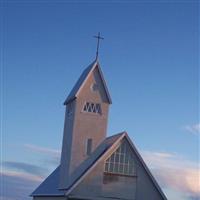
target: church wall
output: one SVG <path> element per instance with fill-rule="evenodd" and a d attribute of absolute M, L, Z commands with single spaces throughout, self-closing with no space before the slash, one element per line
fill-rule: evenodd
<path fill-rule="evenodd" d="M 136 199 L 143 200 L 147 199 L 150 200 L 163 200 L 163 198 L 160 194 L 155 186 L 153 185 L 152 180 L 151 180 L 141 164 L 142 163 L 138 163 L 137 172 L 137 188 Z"/>
<path fill-rule="evenodd" d="M 113 198 L 132 199 L 136 199 L 131 197 L 135 197 L 135 178 L 124 177 L 122 176 L 117 176 L 118 180 L 113 182 L 111 180 L 110 184 L 109 182 L 105 183 L 103 169 L 104 171 L 104 161 L 101 161 L 83 181 L 74 189 L 70 195 L 75 196 L 81 196 L 86 198 L 86 200 L 88 195 L 91 199 L 97 199 L 102 198 L 102 199 L 110 197 L 113 199 Z"/>
<path fill-rule="evenodd" d="M 71 197 L 76 196 L 82 196 L 83 198 L 88 196 L 92 197 L 99 196 L 97 197 L 101 196 L 102 192 L 102 184 L 103 180 L 102 173 L 102 161 L 101 163 L 94 167 L 94 168 L 91 173 L 88 174 L 82 181 L 70 194 Z"/>
<path fill-rule="evenodd" d="M 123 199 L 132 200 L 163 200 L 163 198 L 159 193 L 141 164 L 137 159 L 137 157 L 135 156 L 137 168 L 137 177 L 118 176 L 114 175 L 111 179 L 105 179 L 103 171 L 104 171 L 104 160 L 100 161 L 93 169 L 71 193 L 72 197 L 80 196 L 86 199 L 89 197 L 92 199 L 106 198 L 107 199 L 119 198 Z"/>

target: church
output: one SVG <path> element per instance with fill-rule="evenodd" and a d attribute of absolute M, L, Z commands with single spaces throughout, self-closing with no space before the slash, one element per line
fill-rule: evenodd
<path fill-rule="evenodd" d="M 65 117 L 61 157 L 60 164 L 39 186 L 31 195 L 34 200 L 165 200 L 167 199 L 134 145 L 129 137 L 127 132 L 123 132 L 107 137 L 107 126 L 109 107 L 112 103 L 111 97 L 108 90 L 98 59 L 98 53 L 96 58 L 83 72 L 66 99 L 64 103 L 66 108 Z"/>

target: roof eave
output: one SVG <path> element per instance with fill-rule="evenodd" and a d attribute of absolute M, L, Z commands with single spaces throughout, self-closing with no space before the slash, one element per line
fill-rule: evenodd
<path fill-rule="evenodd" d="M 70 103 L 76 99 L 77 97 L 75 95 L 75 97 L 68 99 L 67 98 L 63 104 L 64 105 L 66 105 Z"/>

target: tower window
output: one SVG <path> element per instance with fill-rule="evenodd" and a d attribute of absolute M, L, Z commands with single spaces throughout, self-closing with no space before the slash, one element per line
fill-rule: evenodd
<path fill-rule="evenodd" d="M 86 102 L 83 108 L 83 111 L 91 113 L 94 113 L 101 114 L 101 105 L 98 103 Z"/>
<path fill-rule="evenodd" d="M 92 150 L 92 140 L 90 137 L 88 140 L 87 138 L 86 147 L 86 154 L 89 156 L 91 154 Z"/>

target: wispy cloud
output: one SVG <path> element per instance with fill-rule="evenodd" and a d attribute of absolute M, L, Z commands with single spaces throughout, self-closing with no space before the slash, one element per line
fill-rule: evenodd
<path fill-rule="evenodd" d="M 32 182 L 39 182 L 43 180 L 44 178 L 37 175 L 34 175 L 29 173 L 16 171 L 14 170 L 9 170 L 5 169 L 7 170 L 2 170 L 2 172 L 0 172 L 1 177 L 2 176 L 5 176 L 17 178 L 25 180 Z"/>
<path fill-rule="evenodd" d="M 177 191 L 181 192 L 190 199 L 200 198 L 200 170 L 197 163 L 188 160 L 176 154 L 162 153 L 158 152 L 154 152 L 144 151 L 143 156 L 145 160 L 150 167 L 152 172 L 155 176 L 161 185 L 166 188 L 170 188 Z"/>
<path fill-rule="evenodd" d="M 6 161 L 2 163 L 3 166 L 9 169 L 14 170 L 25 172 L 32 175 L 36 175 L 40 177 L 44 177 L 45 174 L 46 176 L 47 169 L 36 165 L 26 163 L 22 162 Z"/>
<path fill-rule="evenodd" d="M 53 168 L 54 168 L 59 164 L 61 151 L 56 149 L 48 148 L 35 145 L 31 144 L 24 144 L 24 147 L 29 150 L 33 152 L 34 153 L 40 154 L 40 159 L 42 154 L 43 158 L 42 156 L 42 162 L 48 165 L 48 167 L 52 169 Z"/>
<path fill-rule="evenodd" d="M 53 156 L 60 157 L 60 153 L 61 153 L 60 151 L 55 149 L 42 147 L 30 144 L 24 144 L 24 146 L 30 150 L 32 150 L 32 151 L 40 153 L 49 155 Z"/>
<path fill-rule="evenodd" d="M 193 134 L 200 134 L 200 122 L 199 124 L 187 125 L 184 127 L 184 131 L 185 130 Z"/>
<path fill-rule="evenodd" d="M 43 179 L 40 177 L 26 173 L 22 172 L 7 171 L 3 171 L 0 175 L 2 183 L 0 193 L 0 199 L 9 200 L 19 200 L 17 199 L 24 200 L 30 200 L 33 198 L 29 197 L 29 196 L 34 189 Z"/>
<path fill-rule="evenodd" d="M 48 173 L 58 165 L 60 158 L 60 151 L 55 149 L 47 148 L 34 145 L 30 144 L 25 144 L 24 146 L 26 150 L 30 151 L 33 153 L 37 154 L 39 159 L 39 163 L 36 165 L 23 162 L 15 161 L 5 161 L 1 163 L 3 167 L 3 171 L 0 173 L 1 179 L 3 183 L 3 186 L 0 192 L 0 199 L 11 200 L 31 200 L 32 198 L 28 196 L 33 192 L 33 191 L 42 181 L 48 174 Z"/>

